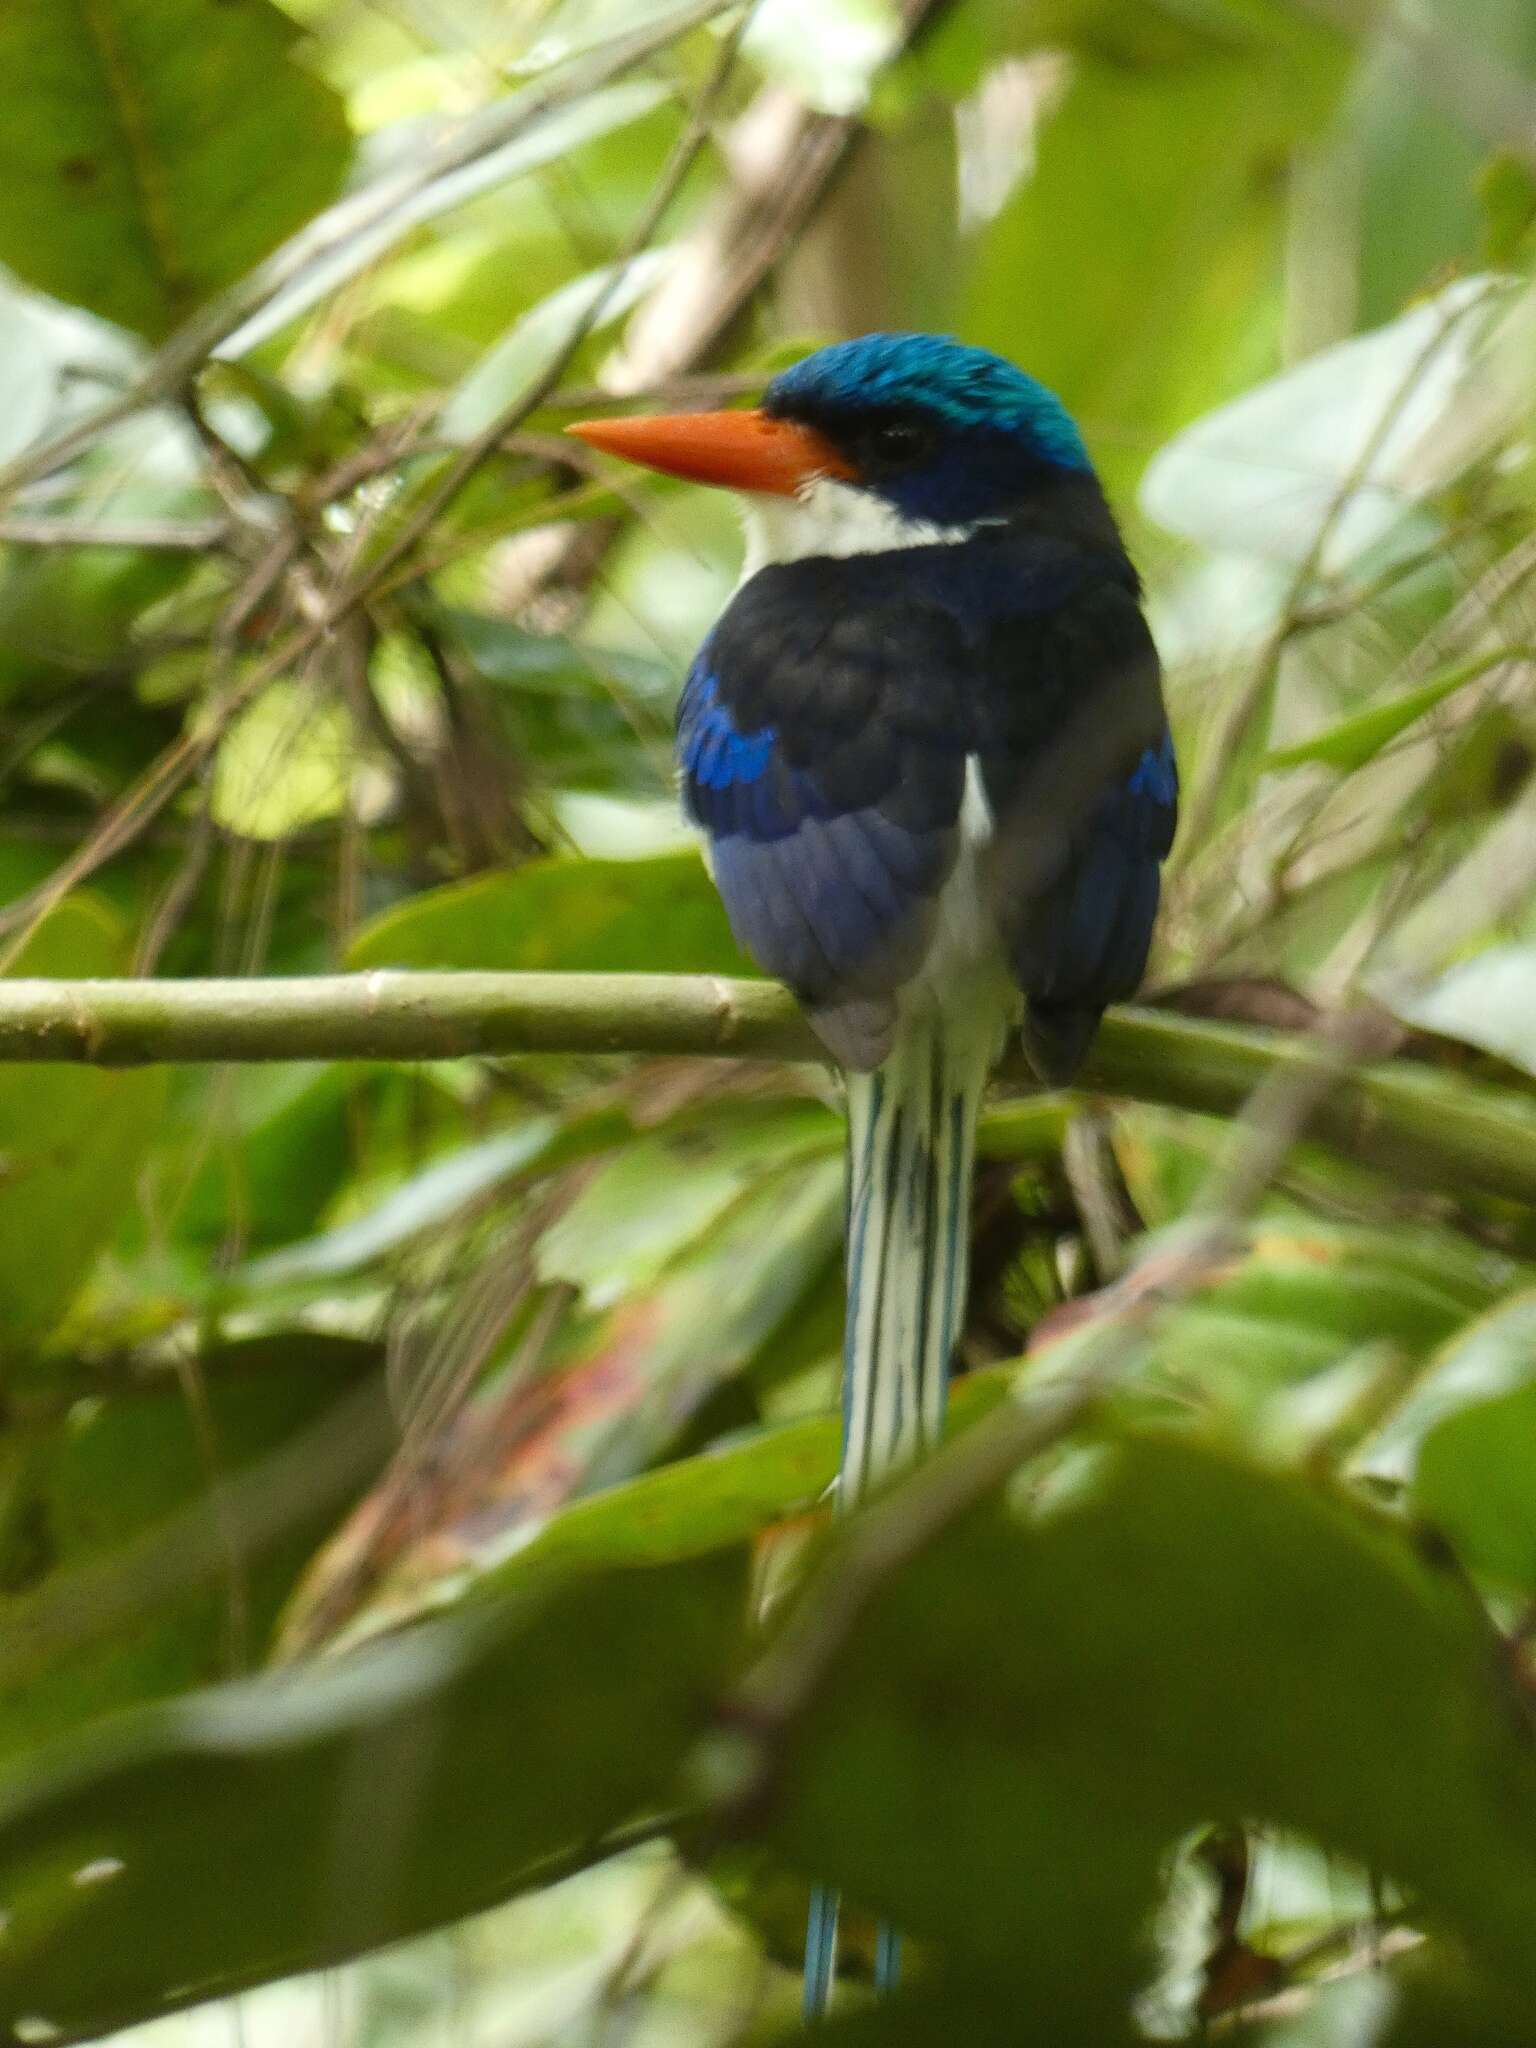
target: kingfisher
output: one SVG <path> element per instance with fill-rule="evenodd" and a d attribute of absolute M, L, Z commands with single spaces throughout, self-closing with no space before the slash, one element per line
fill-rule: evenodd
<path fill-rule="evenodd" d="M 974 1138 L 986 1079 L 1016 1025 L 1042 1085 L 1071 1081 L 1109 1004 L 1132 996 L 1143 977 L 1177 810 L 1177 769 L 1138 578 L 1077 427 L 1057 396 L 1001 356 L 941 335 L 879 332 L 819 349 L 773 379 L 758 408 L 580 422 L 569 430 L 597 448 L 669 475 L 741 493 L 747 544 L 738 587 L 694 659 L 680 696 L 675 747 L 684 807 L 703 835 L 714 878 L 742 948 L 792 990 L 846 1080 L 849 1164 L 840 1511 L 937 1441 L 966 1296 Z M 805 1971 L 807 2015 L 825 2010 L 836 1967 L 836 1894 L 814 1892 Z M 896 1936 L 881 1929 L 876 1979 L 895 1980 Z"/>

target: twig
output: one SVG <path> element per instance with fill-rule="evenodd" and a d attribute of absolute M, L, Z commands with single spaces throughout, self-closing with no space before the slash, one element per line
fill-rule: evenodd
<path fill-rule="evenodd" d="M 150 519 L 101 519 L 14 515 L 0 520 L 0 543 L 45 548 L 105 547 L 153 551 L 203 553 L 224 545 L 230 537 L 230 522 L 222 517 L 199 520 Z"/>

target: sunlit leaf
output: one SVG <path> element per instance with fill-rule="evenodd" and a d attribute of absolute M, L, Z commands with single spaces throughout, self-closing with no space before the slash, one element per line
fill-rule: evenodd
<path fill-rule="evenodd" d="M 673 255 L 666 249 L 651 249 L 627 265 L 603 267 L 570 282 L 529 310 L 477 365 L 449 399 L 439 420 L 440 431 L 451 440 L 468 440 L 485 428 L 522 392 L 531 386 L 546 363 L 583 327 L 599 329 L 624 316 L 665 271 Z"/>
<path fill-rule="evenodd" d="M 237 718 L 217 746 L 210 804 L 215 818 L 229 830 L 253 839 L 280 839 L 301 827 L 340 814 L 347 802 L 357 748 L 354 728 L 345 707 L 296 683 L 281 681 L 270 684 Z"/>
<path fill-rule="evenodd" d="M 270 1977 L 334 1960 L 475 1910 L 536 1881 L 549 1859 L 591 1860 L 605 1831 L 674 1795 L 677 1764 L 732 1653 L 743 1592 L 739 1568 L 730 1560 L 575 1582 L 542 1598 L 435 1623 L 330 1664 L 137 1711 L 55 1750 L 0 1792 L 0 1883 L 11 1915 L 0 1965 L 0 2022 L 20 2041 L 30 2019 L 71 2034 L 106 2030 Z M 217 1882 L 209 1866 L 209 1816 L 218 1815 Z"/>
<path fill-rule="evenodd" d="M 777 1777 L 773 1835 L 795 1860 L 949 1948 L 1048 1988 L 1074 2023 L 1100 2009 L 1111 2019 L 1140 1976 L 1139 1930 L 1163 1851 L 1185 1829 L 1213 1815 L 1241 1814 L 1288 1826 L 1407 1885 L 1529 2004 L 1536 1998 L 1526 1898 L 1536 1875 L 1536 1768 L 1513 1691 L 1461 1589 L 1319 1490 L 1191 1446 L 1149 1440 L 1114 1448 L 1031 1527 L 997 1513 L 972 1515 L 876 1591 L 843 1643 Z M 1391 1701 L 1391 1739 L 1383 1739 L 1383 1701 Z"/>
<path fill-rule="evenodd" d="M 248 268 L 335 192 L 345 169 L 350 145 L 341 103 L 319 79 L 292 61 L 293 23 L 268 1 L 104 0 L 58 6 L 51 0 L 13 0 L 0 14 L 0 66 L 18 86 L 0 141 L 0 257 L 31 284 L 156 338 Z"/>
<path fill-rule="evenodd" d="M 1140 502 L 1149 516 L 1171 530 L 1220 550 L 1237 550 L 1293 565 L 1304 562 L 1324 533 L 1321 568 L 1341 567 L 1388 534 L 1425 496 L 1451 479 L 1499 428 L 1490 416 L 1488 383 L 1498 375 L 1489 330 L 1515 298 L 1510 280 L 1465 277 L 1376 332 L 1341 342 L 1209 413 L 1161 449 L 1143 477 Z M 1469 437 L 1450 432 L 1452 414 L 1477 384 Z M 1519 405 L 1518 386 L 1508 376 L 1501 380 L 1510 412 Z"/>
<path fill-rule="evenodd" d="M 1357 1457 L 1358 1469 L 1374 1478 L 1398 1483 L 1412 1476 L 1423 1441 L 1434 1428 L 1464 1408 L 1521 1389 L 1536 1378 L 1536 1293 L 1525 1291 L 1509 1294 L 1496 1308 L 1453 1338 Z"/>
<path fill-rule="evenodd" d="M 1423 1028 L 1457 1038 L 1495 1053 L 1536 1074 L 1536 950 L 1528 946 L 1491 946 L 1449 970 L 1439 981 L 1421 992 L 1404 992 L 1393 1005 L 1407 1020 Z"/>
<path fill-rule="evenodd" d="M 477 1144 L 455 1150 L 406 1180 L 370 1210 L 316 1237 L 291 1244 L 250 1263 L 233 1276 L 235 1286 L 255 1289 L 347 1273 L 376 1260 L 421 1233 L 444 1222 L 472 1200 L 536 1161 L 557 1135 L 559 1127 L 551 1118 L 534 1118 L 516 1128 Z"/>
<path fill-rule="evenodd" d="M 582 1288 L 591 1306 L 608 1306 L 624 1293 L 656 1279 L 679 1251 L 718 1222 L 730 1207 L 776 1171 L 783 1173 L 809 1154 L 839 1154 L 842 1142 L 840 1121 L 808 1105 L 743 1122 L 680 1128 L 634 1141 L 595 1177 L 541 1239 L 540 1262 L 545 1278 L 566 1280 Z M 667 1202 L 654 1200 L 658 1187 L 671 1190 Z"/>

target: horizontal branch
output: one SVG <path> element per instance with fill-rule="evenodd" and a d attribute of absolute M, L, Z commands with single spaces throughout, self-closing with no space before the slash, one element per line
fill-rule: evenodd
<path fill-rule="evenodd" d="M 0 544 L 40 547 L 79 548 L 87 547 L 174 552 L 206 553 L 229 538 L 230 525 L 226 519 L 106 519 L 17 515 L 0 519 Z"/>
<path fill-rule="evenodd" d="M 825 1055 L 791 998 L 775 984 L 704 976 L 380 971 L 351 975 L 242 980 L 0 981 L 0 1062 L 71 1062 L 101 1065 L 302 1060 L 409 1061 L 535 1053 L 680 1055 L 815 1060 Z M 1359 1068 L 1340 1082 L 1311 1117 L 1313 1135 L 1363 1163 L 1447 1186 L 1536 1201 L 1536 1101 L 1512 1088 L 1494 1087 L 1402 1058 Z M 1126 1007 L 1108 1015 L 1080 1080 L 1084 1088 L 1125 1099 L 1221 1115 L 1233 1115 L 1268 1075 L 1315 1057 L 1313 1040 L 1170 1013 Z"/>

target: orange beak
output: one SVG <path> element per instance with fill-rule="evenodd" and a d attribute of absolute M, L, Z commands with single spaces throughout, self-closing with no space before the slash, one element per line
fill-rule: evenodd
<path fill-rule="evenodd" d="M 849 479 L 856 473 L 831 443 L 812 429 L 772 417 L 759 410 L 705 412 L 587 421 L 572 424 L 566 431 L 595 447 L 674 477 L 751 492 L 790 496 L 817 476 Z"/>

